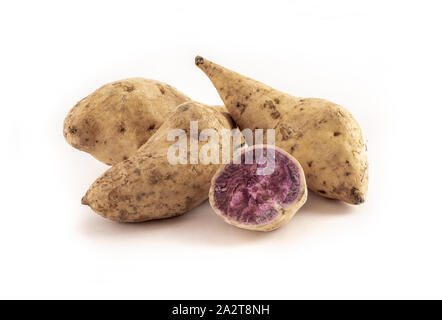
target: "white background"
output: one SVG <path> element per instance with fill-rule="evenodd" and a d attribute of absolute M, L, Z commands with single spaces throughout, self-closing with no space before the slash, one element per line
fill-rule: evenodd
<path fill-rule="evenodd" d="M 442 212 L 440 208 L 441 162 L 440 150 L 442 62 L 440 8 L 437 1 L 223 1 L 17 1 L 0 4 L 0 65 L 1 143 L 0 298 L 230 298 L 442 298 Z M 287 226 L 270 233 L 255 233 L 228 226 L 214 214 L 207 203 L 180 218 L 132 225 L 107 221 L 79 203 L 88 186 L 108 167 L 88 155 L 69 146 L 62 136 L 62 120 L 74 104 L 104 83 L 132 76 L 141 76 L 168 82 L 197 101 L 218 105 L 221 101 L 207 77 L 193 63 L 196 54 L 297 96 L 325 98 L 347 107 L 360 123 L 368 143 L 370 170 L 370 185 L 367 203 L 356 207 L 310 195 L 307 203 Z"/>

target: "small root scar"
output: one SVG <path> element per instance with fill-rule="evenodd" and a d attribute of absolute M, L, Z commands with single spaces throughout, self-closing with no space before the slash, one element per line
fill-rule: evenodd
<path fill-rule="evenodd" d="M 204 58 L 200 56 L 197 56 L 195 59 L 195 63 L 197 66 L 204 63 Z"/>

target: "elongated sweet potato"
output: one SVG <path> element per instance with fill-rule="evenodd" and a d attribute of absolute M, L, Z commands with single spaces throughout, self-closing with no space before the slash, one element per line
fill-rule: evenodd
<path fill-rule="evenodd" d="M 209 77 L 231 115 L 241 129 L 250 128 L 276 129 L 276 145 L 293 155 L 301 164 L 305 173 L 308 187 L 319 195 L 334 199 L 338 199 L 353 204 L 359 204 L 365 201 L 368 184 L 368 165 L 366 151 L 360 127 L 349 111 L 334 103 L 322 99 L 312 98 L 298 98 L 276 90 L 266 85 L 220 66 L 208 60 L 198 56 L 195 60 L 196 65 Z"/>
<path fill-rule="evenodd" d="M 192 136 L 189 127 L 190 121 L 198 121 L 198 130 L 213 129 L 218 135 L 222 135 L 222 129 L 232 130 L 233 123 L 224 106 L 220 107 L 211 107 L 195 102 L 188 102 L 179 106 L 152 137 L 132 156 L 109 169 L 93 183 L 83 198 L 82 203 L 88 205 L 97 213 L 109 219 L 122 222 L 137 222 L 178 216 L 192 209 L 207 199 L 211 179 L 220 165 L 211 163 L 207 164 L 202 163 L 190 164 L 189 148 L 185 154 L 187 161 L 183 164 L 171 164 L 168 158 L 171 148 L 176 142 L 168 140 L 168 136 L 172 129 L 182 130 L 188 140 L 195 139 L 200 150 L 203 146 L 218 148 L 223 153 L 220 142 L 210 139 L 206 142 Z"/>

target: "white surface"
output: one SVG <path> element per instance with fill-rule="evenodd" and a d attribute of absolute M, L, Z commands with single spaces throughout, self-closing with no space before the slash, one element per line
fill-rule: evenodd
<path fill-rule="evenodd" d="M 442 232 L 442 214 L 439 203 L 440 197 L 441 60 L 440 21 L 438 2 L 376 1 L 274 1 L 147 1 L 1 2 L 0 9 L 1 162 L 2 166 L 0 240 L 0 298 L 396 298 L 442 298 L 441 254 Z M 229 226 L 215 216 L 207 203 L 181 218 L 135 225 L 125 225 L 107 221 L 79 203 L 87 187 L 107 168 L 87 154 L 71 148 L 62 137 L 62 122 L 69 109 L 80 99 L 106 82 L 133 76 L 142 76 L 168 82 L 195 99 L 210 104 L 217 104 L 221 101 L 208 79 L 192 62 L 197 54 L 294 95 L 322 97 L 346 106 L 359 121 L 368 142 L 370 167 L 370 183 L 368 199 L 364 205 L 356 207 L 310 195 L 308 202 L 287 226 L 272 233 L 253 233 Z"/>

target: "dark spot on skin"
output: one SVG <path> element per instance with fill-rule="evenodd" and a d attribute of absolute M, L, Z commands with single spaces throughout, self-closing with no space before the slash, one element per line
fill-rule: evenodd
<path fill-rule="evenodd" d="M 305 108 L 300 108 L 300 111 L 303 111 L 304 109 Z"/>
<path fill-rule="evenodd" d="M 157 169 L 153 170 L 149 176 L 149 181 L 151 184 L 155 184 L 159 183 L 162 179 L 162 175 Z"/>
<path fill-rule="evenodd" d="M 104 140 L 103 144 L 104 143 L 106 146 L 107 144 L 107 140 Z"/>
<path fill-rule="evenodd" d="M 223 91 L 225 89 L 222 87 L 221 86 L 220 91 Z"/>
<path fill-rule="evenodd" d="M 327 123 L 327 120 L 325 119 L 323 119 L 319 121 L 318 124 Z"/>
<path fill-rule="evenodd" d="M 353 187 L 351 190 L 351 192 L 352 196 L 355 201 L 356 204 L 360 204 L 364 202 L 364 200 L 361 196 L 359 190 L 357 188 Z"/>
<path fill-rule="evenodd" d="M 128 213 L 126 210 L 119 210 L 119 217 L 122 221 L 123 220 L 127 217 Z"/>
<path fill-rule="evenodd" d="M 76 134 L 77 133 L 77 129 L 74 127 L 69 127 L 69 130 L 71 134 Z"/>
<path fill-rule="evenodd" d="M 88 142 L 89 140 L 89 138 L 85 138 L 85 142 Z"/>
<path fill-rule="evenodd" d="M 292 148 L 290 149 L 291 153 L 292 153 L 296 150 L 297 146 L 296 144 L 290 147 Z"/>
<path fill-rule="evenodd" d="M 127 160 L 129 158 L 127 156 L 123 156 L 123 160 Z"/>
<path fill-rule="evenodd" d="M 245 96 L 245 99 L 248 100 L 249 98 L 249 96 Z"/>
<path fill-rule="evenodd" d="M 177 111 L 183 112 L 188 110 L 189 108 L 190 107 L 186 104 L 187 105 L 181 105 Z"/>
<path fill-rule="evenodd" d="M 327 168 L 325 167 L 321 167 L 320 170 L 325 170 Z"/>
<path fill-rule="evenodd" d="M 345 162 L 348 166 L 350 164 L 349 160 L 346 160 Z"/>
<path fill-rule="evenodd" d="M 323 181 L 323 185 L 325 186 L 326 185 L 326 181 Z"/>
<path fill-rule="evenodd" d="M 323 190 L 318 190 L 318 192 L 322 194 L 326 194 L 327 192 Z"/>
<path fill-rule="evenodd" d="M 275 105 L 274 107 L 273 101 L 269 100 L 266 100 L 263 105 L 263 107 L 264 109 L 268 107 L 271 110 L 276 110 Z"/>
<path fill-rule="evenodd" d="M 240 109 L 240 114 L 244 114 L 243 113 L 247 107 L 247 105 L 245 104 L 243 104 L 239 102 L 237 102 L 236 107 Z"/>
<path fill-rule="evenodd" d="M 95 140 L 95 143 L 98 143 L 99 141 L 100 140 Z"/>
<path fill-rule="evenodd" d="M 155 129 L 155 124 L 153 124 L 148 127 L 148 131 Z"/>
<path fill-rule="evenodd" d="M 284 141 L 288 140 L 291 136 L 293 132 L 292 128 L 282 125 L 279 130 L 281 135 L 282 135 L 282 140 Z"/>
<path fill-rule="evenodd" d="M 303 137 L 303 133 L 300 131 L 295 131 L 297 130 L 293 128 L 285 125 L 281 125 L 279 129 L 283 141 L 285 141 L 289 139 L 295 139 L 297 140 Z"/>
<path fill-rule="evenodd" d="M 134 171 L 134 173 L 138 175 L 139 177 L 141 174 L 141 170 L 138 168 L 137 167 Z"/>
<path fill-rule="evenodd" d="M 339 132 L 334 132 L 333 136 L 334 134 L 334 136 L 338 136 L 342 134 Z"/>
<path fill-rule="evenodd" d="M 312 165 L 313 161 L 310 161 L 306 163 L 309 165 L 307 166 L 312 167 Z"/>
<path fill-rule="evenodd" d="M 195 59 L 195 63 L 197 66 L 203 64 L 204 62 L 204 58 L 200 56 L 197 56 Z"/>
<path fill-rule="evenodd" d="M 147 193 L 143 192 L 136 195 L 136 200 L 139 201 L 145 196 L 147 195 L 145 194 Z"/>
<path fill-rule="evenodd" d="M 281 101 L 277 98 L 273 100 L 276 102 L 274 103 L 279 104 L 280 102 Z"/>
<path fill-rule="evenodd" d="M 273 119 L 278 119 L 280 117 L 280 113 L 277 111 L 273 112 L 272 111 L 271 115 Z"/>
<path fill-rule="evenodd" d="M 165 92 L 165 91 L 163 87 L 162 86 L 158 86 L 159 89 L 162 95 L 163 94 L 164 96 Z"/>
<path fill-rule="evenodd" d="M 136 88 L 133 86 L 126 86 L 125 89 L 127 92 L 131 92 Z"/>
<path fill-rule="evenodd" d="M 305 101 L 305 99 L 300 99 L 299 101 L 300 103 L 304 103 Z"/>
<path fill-rule="evenodd" d="M 122 125 L 120 125 L 119 130 L 120 133 L 124 133 L 126 130 L 126 128 Z"/>
<path fill-rule="evenodd" d="M 352 174 L 350 172 L 346 172 L 345 175 L 348 176 Z"/>
<path fill-rule="evenodd" d="M 275 106 L 272 100 L 266 100 L 262 106 L 263 109 L 269 108 L 272 111 L 271 114 L 270 114 L 273 119 L 276 119 L 280 117 L 280 113 L 277 111 Z"/>

